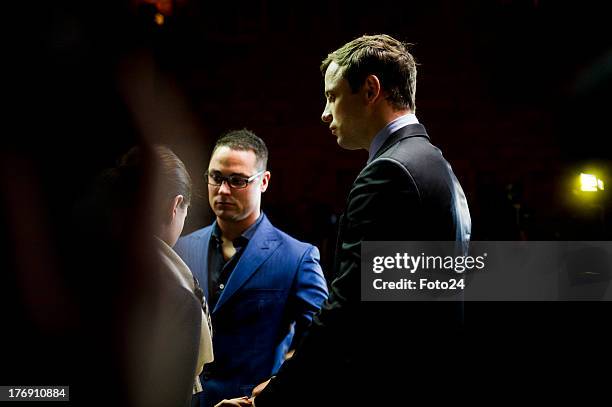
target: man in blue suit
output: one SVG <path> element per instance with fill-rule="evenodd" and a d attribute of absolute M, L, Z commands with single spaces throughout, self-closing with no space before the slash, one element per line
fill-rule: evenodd
<path fill-rule="evenodd" d="M 266 169 L 268 153 L 264 141 L 251 132 L 245 129 L 230 132 L 219 139 L 215 145 L 206 175 L 209 193 L 209 202 L 217 218 L 213 224 L 180 239 L 175 248 L 205 289 L 212 313 L 214 362 L 205 366 L 202 378 L 204 389 L 199 400 L 201 405 L 213 406 L 221 400 L 239 395 L 249 396 L 254 386 L 276 373 L 288 352 L 297 342 L 328 295 L 326 282 L 319 264 L 319 252 L 315 246 L 301 242 L 275 228 L 261 211 L 261 195 L 268 187 L 271 174 Z"/>

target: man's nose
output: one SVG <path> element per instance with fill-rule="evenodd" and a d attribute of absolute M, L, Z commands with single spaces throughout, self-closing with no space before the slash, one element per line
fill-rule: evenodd
<path fill-rule="evenodd" d="M 218 188 L 220 189 L 218 190 L 219 194 L 222 194 L 227 195 L 231 194 L 231 189 L 227 180 L 223 180 L 221 184 Z"/>
<path fill-rule="evenodd" d="M 321 120 L 325 123 L 330 123 L 332 120 L 332 115 L 327 105 L 326 106 L 321 116 Z"/>

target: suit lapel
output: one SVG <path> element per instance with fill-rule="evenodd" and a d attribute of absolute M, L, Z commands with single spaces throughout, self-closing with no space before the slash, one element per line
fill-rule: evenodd
<path fill-rule="evenodd" d="M 408 125 L 402 128 L 391 134 L 381 147 L 377 152 L 374 157 L 372 161 L 378 157 L 392 146 L 398 142 L 404 139 L 412 137 L 423 136 L 429 139 L 429 138 L 423 125 L 416 123 L 418 124 L 414 124 Z"/>
<path fill-rule="evenodd" d="M 263 219 L 232 272 L 222 293 L 212 313 L 214 313 L 227 302 L 258 269 L 278 247 L 281 243 L 279 236 L 265 215 Z"/>
<path fill-rule="evenodd" d="M 191 249 L 195 252 L 192 258 L 196 260 L 193 266 L 192 271 L 198 280 L 200 286 L 205 294 L 206 298 L 210 298 L 208 282 L 208 258 L 210 242 L 213 228 L 215 224 L 213 223 L 212 227 L 208 228 L 194 243 Z"/>

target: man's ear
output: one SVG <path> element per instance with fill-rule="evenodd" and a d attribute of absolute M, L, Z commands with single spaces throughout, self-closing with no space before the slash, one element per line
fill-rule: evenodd
<path fill-rule="evenodd" d="M 371 74 L 366 77 L 363 88 L 363 94 L 367 104 L 374 103 L 381 95 L 381 85 L 379 80 L 376 75 Z"/>
<path fill-rule="evenodd" d="M 265 171 L 263 175 L 262 176 L 262 180 L 260 188 L 262 193 L 266 191 L 268 187 L 270 178 L 271 178 L 271 174 L 270 171 Z"/>
<path fill-rule="evenodd" d="M 182 195 L 178 195 L 173 198 L 169 207 L 169 212 L 167 213 L 167 217 L 168 223 L 172 223 L 176 217 L 178 208 L 182 205 L 184 201 L 184 197 Z"/>

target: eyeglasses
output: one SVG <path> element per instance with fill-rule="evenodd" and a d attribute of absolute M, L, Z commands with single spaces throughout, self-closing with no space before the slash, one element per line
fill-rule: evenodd
<path fill-rule="evenodd" d="M 237 189 L 241 189 L 245 188 L 259 176 L 263 174 L 267 170 L 263 170 L 247 178 L 237 175 L 224 176 L 219 173 L 215 172 L 211 173 L 207 171 L 205 174 L 208 184 L 214 186 L 221 186 L 225 180 L 230 188 Z"/>

